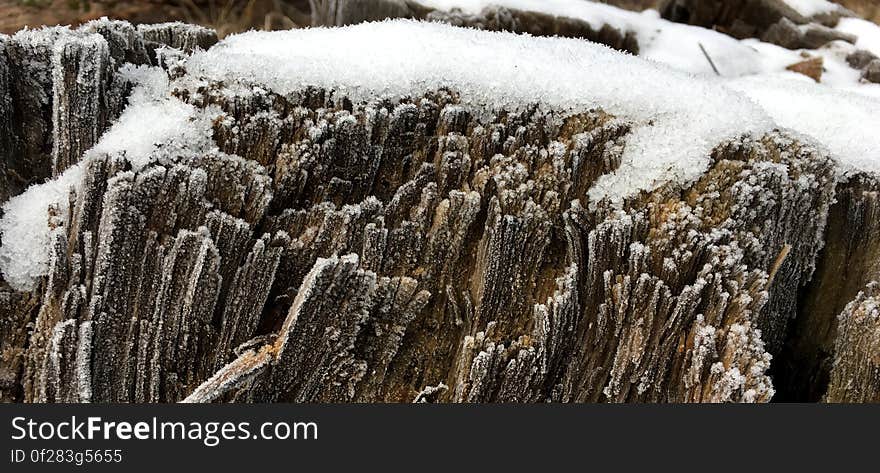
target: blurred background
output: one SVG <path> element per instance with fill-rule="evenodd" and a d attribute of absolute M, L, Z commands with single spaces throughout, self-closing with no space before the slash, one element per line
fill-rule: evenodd
<path fill-rule="evenodd" d="M 111 0 L 0 0 L 0 33 L 12 33 L 26 26 L 66 24 L 77 25 L 103 16 L 128 20 L 134 23 L 156 23 L 170 21 L 182 21 L 205 25 L 216 29 L 221 36 L 251 29 L 287 29 L 310 25 L 310 0 L 131 0 L 127 1 Z"/>
<path fill-rule="evenodd" d="M 104 16 L 128 20 L 134 23 L 155 23 L 169 21 L 183 21 L 205 25 L 216 29 L 221 37 L 232 33 L 254 29 L 278 30 L 310 26 L 312 9 L 320 9 L 327 0 L 142 0 L 128 1 L 106 0 L 0 0 L 0 32 L 9 34 L 27 26 L 66 24 L 75 25 Z M 839 3 L 854 11 L 864 18 L 880 21 L 880 0 L 835 0 Z M 634 10 L 656 7 L 663 0 L 599 0 L 603 2 Z"/>

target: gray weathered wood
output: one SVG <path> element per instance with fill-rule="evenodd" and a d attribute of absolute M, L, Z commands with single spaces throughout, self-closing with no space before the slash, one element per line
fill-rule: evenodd
<path fill-rule="evenodd" d="M 354 103 L 334 91 L 311 88 L 283 96 L 261 89 L 232 94 L 235 84 L 181 82 L 176 94 L 197 109 L 214 109 L 213 150 L 158 146 L 143 166 L 135 168 L 121 155 L 92 154 L 85 163 L 65 219 L 46 209 L 53 227 L 49 273 L 32 293 L 17 293 L 0 281 L 0 399 L 5 401 L 124 402 L 354 402 L 767 402 L 775 394 L 774 382 L 785 381 L 785 390 L 834 402 L 876 399 L 876 318 L 877 182 L 861 174 L 839 183 L 833 160 L 783 131 L 716 144 L 708 171 L 685 189 L 661 188 L 628 198 L 619 209 L 603 201 L 587 207 L 587 192 L 601 176 L 618 170 L 630 124 L 598 109 L 578 116 L 535 108 L 517 111 L 471 109 L 461 104 L 453 90 L 425 90 L 421 96 Z M 161 58 L 186 58 L 185 51 L 156 56 L 156 38 L 183 49 L 210 44 L 210 34 L 180 26 L 135 27 L 119 22 L 97 22 L 78 30 L 47 30 L 1 39 L 0 81 L 7 77 L 11 115 L 30 113 L 31 130 L 9 122 L 2 137 L 39 163 L 52 143 L 56 174 L 73 165 L 123 105 L 127 85 L 114 73 L 124 62 L 157 64 Z M 563 19 L 494 8 L 478 16 L 445 19 L 492 29 L 600 34 Z M 55 74 L 23 77 L 24 68 L 40 66 Z M 187 71 L 168 63 L 169 80 L 179 80 Z M 22 164 L 7 152 L 6 171 Z M 606 37 L 625 46 L 625 33 Z"/>

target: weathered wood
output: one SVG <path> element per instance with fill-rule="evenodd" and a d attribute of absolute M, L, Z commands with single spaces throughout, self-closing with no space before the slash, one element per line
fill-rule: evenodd
<path fill-rule="evenodd" d="M 155 49 L 164 46 L 190 51 L 195 47 L 206 48 L 217 42 L 216 33 L 205 28 L 177 23 L 137 28 L 124 21 L 97 20 L 85 24 L 75 30 L 63 27 L 26 30 L 11 36 L 0 36 L 0 131 L 0 203 L 20 193 L 30 185 L 59 174 L 78 161 L 121 112 L 127 101 L 130 86 L 118 70 L 125 64 L 159 64 Z"/>
<path fill-rule="evenodd" d="M 834 357 L 828 390 L 824 398 L 825 402 L 848 402 L 875 403 L 880 402 L 880 283 L 872 282 L 840 313 Z"/>
<path fill-rule="evenodd" d="M 218 40 L 217 33 L 211 29 L 183 23 L 163 23 L 165 24 L 138 25 L 137 31 L 149 49 L 154 50 L 158 47 L 164 46 L 181 50 L 188 53 L 198 48 L 205 50 L 214 45 Z"/>
<path fill-rule="evenodd" d="M 14 291 L 6 287 L 0 287 L 0 340 L 2 344 L 0 351 L 0 402 L 12 402 L 22 398 L 21 376 L 26 356 L 26 349 L 30 334 L 29 326 L 35 317 L 40 305 L 39 295 L 32 293 L 22 293 Z"/>
<path fill-rule="evenodd" d="M 78 161 L 81 156 L 96 143 L 101 133 L 107 126 L 107 110 L 104 102 L 108 87 L 109 49 L 104 38 L 98 35 L 89 35 L 85 37 L 70 37 L 59 40 L 55 47 L 53 59 L 53 111 L 52 124 L 53 129 L 52 174 L 56 176 Z"/>
<path fill-rule="evenodd" d="M 80 317 L 93 321 L 92 400 L 153 401 L 229 399 L 267 401 L 410 401 L 428 386 L 449 385 L 438 400 L 479 401 L 764 401 L 772 395 L 768 356 L 756 329 L 763 323 L 767 333 L 784 332 L 794 296 L 807 279 L 821 239 L 821 221 L 834 189 L 830 162 L 807 149 L 784 153 L 773 150 L 798 146 L 781 136 L 718 148 L 714 167 L 682 197 L 665 191 L 630 201 L 624 212 L 585 209 L 576 203 L 596 178 L 618 166 L 616 141 L 629 127 L 601 113 L 567 118 L 544 112 L 500 115 L 486 123 L 465 112 L 450 94 L 440 91 L 412 101 L 357 106 L 347 111 L 320 90 L 287 99 L 261 91 L 245 102 L 229 102 L 221 87 L 199 98 L 199 106 L 217 106 L 233 119 L 214 122 L 221 150 L 242 152 L 251 162 L 220 156 L 166 157 L 136 173 L 108 171 L 118 163 L 109 157 L 89 164 L 84 190 L 105 196 L 75 204 L 69 233 L 55 261 L 95 261 L 90 267 L 59 271 L 47 291 L 64 301 L 81 292 L 79 280 L 90 286 Z M 266 128 L 241 126 L 267 108 L 293 129 L 269 139 L 253 137 Z M 30 348 L 34 360 L 46 359 L 43 350 L 62 316 L 46 317 Z M 276 332 L 275 341 L 258 342 L 235 360 L 235 347 Z M 563 151 L 556 166 L 547 166 L 548 148 Z M 252 189 L 269 199 L 246 198 L 246 206 L 239 189 Z M 34 361 L 26 376 L 38 377 L 42 366 Z M 776 258 L 783 247 L 791 249 L 783 263 Z M 254 365 L 254 350 L 269 358 Z M 248 185 L 230 187 L 230 175 Z M 226 364 L 204 388 L 195 388 Z M 719 184 L 725 189 L 722 201 L 715 198 Z M 319 133 L 305 131 L 325 121 Z"/>
<path fill-rule="evenodd" d="M 12 121 L 12 115 L 13 111 L 11 91 L 10 62 L 7 54 L 8 36 L 0 34 L 0 202 L 5 202 L 14 192 L 9 181 L 15 178 L 9 174 L 8 166 L 14 158 L 14 136 Z"/>
<path fill-rule="evenodd" d="M 874 177 L 860 174 L 837 186 L 836 200 L 829 212 L 824 246 L 817 262 L 817 270 L 799 302 L 799 312 L 785 346 L 776 362 L 774 379 L 779 391 L 779 399 L 787 401 L 816 402 L 822 399 L 828 386 L 831 366 L 835 356 L 835 344 L 841 342 L 838 338 L 838 319 L 846 306 L 872 281 L 880 280 L 880 222 L 880 185 Z"/>
<path fill-rule="evenodd" d="M 16 195 L 33 183 L 39 182 L 51 175 L 52 97 L 53 93 L 52 72 L 52 61 L 55 42 L 61 37 L 69 33 L 65 28 L 48 28 L 46 29 L 21 32 L 11 37 L 7 43 L 6 50 L 9 67 L 8 71 L 11 101 L 11 113 L 12 135 L 7 138 L 12 144 L 12 151 L 6 158 L 6 172 L 10 195 Z"/>
<path fill-rule="evenodd" d="M 834 161 L 782 131 L 717 144 L 703 177 L 681 189 L 664 186 L 625 199 L 619 207 L 586 196 L 599 177 L 618 170 L 630 124 L 599 110 L 573 115 L 536 107 L 515 111 L 463 106 L 454 90 L 425 90 L 421 96 L 353 102 L 332 90 L 310 88 L 282 96 L 261 88 L 242 90 L 233 84 L 181 80 L 173 94 L 199 111 L 212 110 L 211 135 L 217 148 L 158 147 L 135 167 L 123 155 L 90 153 L 64 219 L 53 206 L 46 215 L 53 229 L 49 273 L 30 294 L 0 287 L 1 396 L 14 401 L 175 402 L 269 401 L 314 402 L 766 402 L 774 395 L 777 379 L 790 391 L 826 390 L 816 373 L 831 379 L 826 401 L 870 400 L 876 393 L 874 286 L 865 286 L 876 277 L 877 186 L 867 175 L 839 183 Z M 125 61 L 158 61 L 150 42 L 158 38 L 186 49 L 209 36 L 172 27 L 143 28 L 112 22 L 91 24 L 89 31 L 44 30 L 34 44 L 51 40 L 56 74 L 35 84 L 54 93 L 45 103 L 29 96 L 31 107 L 51 105 L 56 173 L 72 166 L 120 108 L 126 85 L 115 72 Z M 496 9 L 472 19 L 483 27 L 552 33 L 581 30 L 567 21 Z M 9 86 L 13 113 L 23 113 L 19 89 Z M 10 83 L 26 82 L 10 58 Z M 168 80 L 180 79 L 187 71 L 171 65 Z M 23 143 L 15 124 L 5 139 Z M 795 367 L 770 362 L 777 355 Z M 853 382 L 859 393 L 842 393 Z"/>

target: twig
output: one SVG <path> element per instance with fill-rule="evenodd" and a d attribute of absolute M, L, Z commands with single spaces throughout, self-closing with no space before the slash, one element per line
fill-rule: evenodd
<path fill-rule="evenodd" d="M 771 286 L 778 271 L 791 250 L 791 245 L 786 243 L 783 247 L 780 252 L 776 258 L 772 267 L 771 268 L 768 279 L 766 284 L 766 288 L 769 288 Z"/>
<path fill-rule="evenodd" d="M 709 54 L 702 44 L 698 42 L 698 44 L 702 52 L 708 61 L 714 72 L 719 76 L 721 75 Z"/>

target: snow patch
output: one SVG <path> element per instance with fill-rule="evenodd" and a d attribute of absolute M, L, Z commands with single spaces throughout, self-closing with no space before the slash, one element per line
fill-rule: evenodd
<path fill-rule="evenodd" d="M 799 13 L 807 17 L 811 17 L 820 14 L 833 12 L 839 10 L 839 6 L 826 0 L 783 0 L 786 4 Z"/>
<path fill-rule="evenodd" d="M 728 83 L 729 87 L 742 93 L 765 109 L 779 126 L 786 127 L 813 138 L 817 143 L 830 151 L 832 157 L 840 163 L 844 171 L 860 171 L 880 173 L 880 99 L 822 86 L 802 76 L 792 73 L 735 79 Z"/>
<path fill-rule="evenodd" d="M 51 237 L 47 211 L 52 204 L 59 209 L 55 222 L 63 223 L 68 211 L 70 190 L 78 190 L 87 161 L 100 154 L 116 154 L 127 158 L 135 170 L 145 166 L 158 144 L 167 149 L 207 150 L 212 147 L 210 117 L 166 93 L 168 84 L 164 71 L 157 68 L 132 66 L 123 72 L 138 84 L 132 92 L 128 107 L 118 120 L 80 162 L 69 168 L 55 179 L 29 187 L 25 192 L 8 200 L 2 207 L 4 214 L 0 222 L 2 241 L 0 248 L 0 272 L 13 289 L 20 291 L 32 290 L 39 278 L 48 272 Z"/>
<path fill-rule="evenodd" d="M 48 273 L 51 236 L 48 211 L 49 207 L 54 204 L 58 205 L 60 217 L 66 214 L 69 202 L 69 194 L 80 182 L 82 175 L 82 167 L 74 166 L 57 178 L 43 184 L 31 186 L 24 192 L 6 202 L 3 206 L 4 215 L 0 223 L 0 232 L 3 244 L 0 248 L 0 266 L 4 278 L 12 288 L 18 291 L 32 290 L 38 278 Z"/>
<path fill-rule="evenodd" d="M 869 51 L 880 57 L 880 26 L 869 21 L 857 18 L 842 18 L 835 29 L 839 31 L 848 34 L 854 35 L 858 38 L 856 44 L 857 48 Z"/>
<path fill-rule="evenodd" d="M 672 22 L 661 18 L 656 10 L 646 10 L 640 13 L 626 10 L 603 4 L 585 1 L 557 0 L 417 0 L 421 4 L 430 8 L 447 11 L 456 8 L 467 14 L 479 14 L 485 7 L 495 6 L 529 12 L 536 12 L 584 21 L 597 31 L 607 24 L 623 33 L 633 33 L 637 37 L 640 57 L 669 65 L 677 69 L 695 74 L 716 75 L 704 52 L 704 48 L 712 59 L 721 75 L 732 77 L 760 72 L 761 57 L 756 51 L 730 36 L 705 28 Z"/>
<path fill-rule="evenodd" d="M 857 48 L 840 40 L 817 50 L 790 50 L 754 39 L 737 40 L 729 36 L 710 29 L 671 22 L 661 18 L 657 11 L 650 9 L 639 13 L 588 1 L 554 0 L 417 0 L 420 4 L 439 10 L 458 9 L 467 14 L 478 14 L 485 8 L 493 6 L 576 19 L 586 22 L 597 30 L 606 24 L 626 33 L 633 33 L 638 40 L 640 57 L 665 64 L 682 71 L 705 76 L 737 77 L 782 72 L 789 66 L 805 60 L 804 53 L 811 57 L 820 55 L 825 61 L 822 83 L 834 87 L 874 96 L 880 96 L 880 86 L 861 84 L 861 71 L 854 70 L 845 61 L 847 55 Z M 861 19 L 843 18 L 836 30 L 858 36 L 857 47 L 880 55 L 880 26 Z M 823 0 L 788 0 L 789 6 L 803 15 L 808 16 L 840 10 L 836 4 Z"/>
<path fill-rule="evenodd" d="M 194 107 L 168 94 L 169 82 L 166 74 L 161 69 L 147 66 L 127 66 L 121 73 L 139 85 L 132 93 L 129 100 L 129 105 L 117 121 L 102 137 L 96 146 L 88 152 L 86 158 L 99 154 L 123 154 L 136 170 L 146 165 L 158 146 L 167 149 L 209 149 L 214 146 L 211 136 L 211 127 L 210 120 Z"/>
<path fill-rule="evenodd" d="M 195 54 L 187 64 L 188 73 L 194 77 L 268 88 L 283 96 L 310 86 L 329 88 L 356 101 L 419 96 L 431 89 L 450 88 L 460 94 L 463 104 L 477 109 L 516 110 L 535 104 L 562 112 L 577 113 L 599 108 L 636 124 L 627 139 L 619 171 L 602 177 L 590 191 L 591 201 L 607 199 L 619 204 L 627 197 L 667 182 L 683 184 L 696 180 L 706 169 L 712 147 L 743 134 L 760 134 L 771 129 L 774 124 L 759 107 L 721 85 L 592 43 L 573 39 L 537 37 L 457 28 L 443 24 L 396 20 L 331 29 L 322 28 L 279 32 L 252 32 L 229 37 L 211 50 Z"/>

